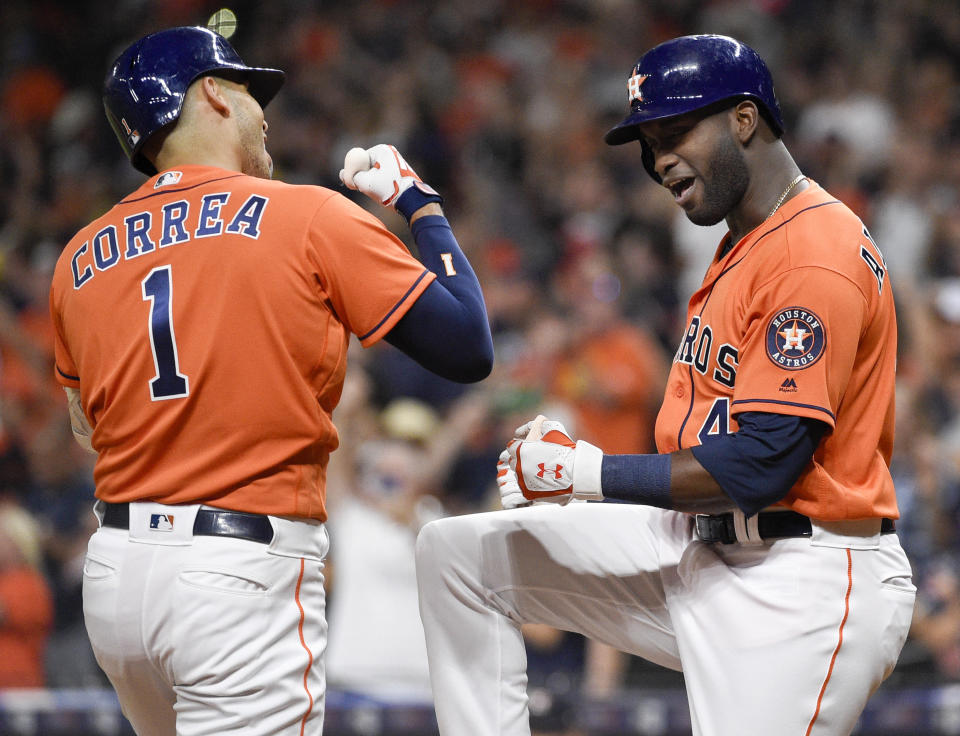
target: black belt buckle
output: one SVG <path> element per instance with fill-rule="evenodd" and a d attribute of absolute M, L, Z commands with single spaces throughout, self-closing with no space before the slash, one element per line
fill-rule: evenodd
<path fill-rule="evenodd" d="M 698 537 L 705 543 L 714 543 L 731 544 L 736 542 L 736 532 L 732 513 L 712 515 L 697 514 L 695 518 Z"/>

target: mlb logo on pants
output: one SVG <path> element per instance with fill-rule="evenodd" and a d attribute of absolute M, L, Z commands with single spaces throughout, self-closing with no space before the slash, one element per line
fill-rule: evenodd
<path fill-rule="evenodd" d="M 174 516 L 169 514 L 151 514 L 150 521 L 150 529 L 156 531 L 173 532 Z"/>

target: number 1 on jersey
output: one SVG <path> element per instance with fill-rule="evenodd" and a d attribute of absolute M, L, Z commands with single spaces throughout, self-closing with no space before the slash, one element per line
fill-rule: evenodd
<path fill-rule="evenodd" d="M 143 301 L 151 301 L 149 324 L 149 334 L 156 372 L 155 377 L 149 382 L 151 397 L 154 401 L 185 397 L 189 392 L 187 376 L 182 374 L 179 369 L 177 350 L 172 321 L 172 294 L 171 269 L 169 265 L 153 269 L 142 282 Z"/>

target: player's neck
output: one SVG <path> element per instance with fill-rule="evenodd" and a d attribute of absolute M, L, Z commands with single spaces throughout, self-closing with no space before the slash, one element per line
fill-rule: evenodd
<path fill-rule="evenodd" d="M 228 135 L 217 136 L 213 135 L 204 136 L 193 134 L 178 136 L 175 131 L 163 144 L 157 154 L 155 164 L 158 171 L 190 165 L 207 166 L 233 171 L 242 171 L 242 161 L 238 145 L 233 145 Z"/>
<path fill-rule="evenodd" d="M 205 152 L 196 152 L 191 154 L 164 157 L 158 156 L 156 162 L 158 172 L 170 169 L 174 169 L 189 165 L 214 167 L 230 171 L 242 171 L 239 161 L 228 156 L 216 155 Z"/>
<path fill-rule="evenodd" d="M 731 243 L 735 244 L 781 208 L 791 199 L 808 186 L 807 181 L 797 178 L 802 175 L 799 168 L 785 148 L 780 144 L 772 153 L 770 160 L 754 168 L 750 184 L 740 202 L 725 218 L 731 235 Z"/>

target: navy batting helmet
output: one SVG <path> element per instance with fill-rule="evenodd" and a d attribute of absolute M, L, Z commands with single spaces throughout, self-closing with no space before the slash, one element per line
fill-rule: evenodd
<path fill-rule="evenodd" d="M 718 35 L 695 35 L 676 38 L 658 45 L 642 56 L 634 67 L 628 82 L 629 115 L 605 135 L 605 141 L 612 146 L 635 140 L 642 141 L 644 166 L 654 179 L 660 180 L 654 170 L 652 153 L 640 137 L 639 126 L 646 122 L 687 113 L 719 103 L 744 99 L 752 99 L 778 138 L 783 132 L 783 123 L 770 72 L 761 57 L 750 47 L 732 38 Z"/>
<path fill-rule="evenodd" d="M 280 70 L 247 66 L 224 37 L 204 27 L 177 27 L 148 35 L 128 47 L 113 64 L 104 82 L 103 101 L 109 122 L 134 167 L 149 176 L 157 173 L 153 164 L 142 155 L 141 150 L 146 141 L 160 129 L 178 119 L 186 92 L 191 83 L 201 76 L 218 73 L 222 76 L 240 78 L 248 83 L 250 93 L 264 108 L 282 86 L 285 74 Z"/>

